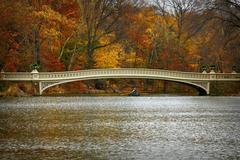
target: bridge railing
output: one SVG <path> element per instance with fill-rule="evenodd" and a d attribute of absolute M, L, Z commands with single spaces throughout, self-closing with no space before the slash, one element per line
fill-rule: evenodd
<path fill-rule="evenodd" d="M 5 72 L 3 73 L 2 71 L 0 78 L 3 80 L 14 80 L 12 81 L 17 80 L 15 81 L 21 80 L 25 80 L 27 81 L 31 79 L 32 78 L 32 74 L 27 72 Z"/>
<path fill-rule="evenodd" d="M 101 76 L 119 76 L 117 77 L 126 76 L 131 76 L 148 77 L 146 76 L 157 77 L 161 76 L 164 77 L 171 77 L 187 79 L 210 79 L 210 75 L 208 74 L 196 73 L 190 72 L 192 73 L 187 72 L 169 71 L 165 70 L 149 69 L 131 69 L 127 68 L 127 69 L 122 68 L 120 69 L 104 69 L 84 70 L 79 71 L 61 72 L 45 72 L 39 73 L 39 79 L 64 79 L 67 77 L 71 79 L 72 78 L 84 77 Z"/>
<path fill-rule="evenodd" d="M 219 73 L 213 74 L 205 73 L 207 74 L 192 72 L 187 72 L 173 71 L 154 69 L 132 68 L 121 68 L 117 69 L 101 69 L 81 70 L 77 71 L 59 72 L 30 72 L 32 73 L 24 72 L 19 72 L 13 73 L 7 72 L 1 73 L 1 80 L 24 81 L 44 81 L 50 80 L 48 81 L 61 80 L 67 80 L 80 78 L 103 77 L 119 77 L 119 78 L 123 77 L 142 78 L 142 77 L 157 78 L 161 77 L 163 78 L 167 78 L 187 80 L 200 80 L 204 81 L 215 80 L 240 80 L 240 74 L 235 74 L 227 73 L 223 74 Z"/>
<path fill-rule="evenodd" d="M 219 79 L 240 79 L 240 74 L 234 74 L 236 73 L 228 74 L 223 74 L 225 73 L 221 74 L 218 73 L 214 75 L 217 76 L 214 78 Z"/>

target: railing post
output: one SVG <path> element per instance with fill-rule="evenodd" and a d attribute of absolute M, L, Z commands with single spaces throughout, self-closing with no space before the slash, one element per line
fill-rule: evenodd
<path fill-rule="evenodd" d="M 214 70 L 211 70 L 210 73 L 210 79 L 216 79 L 216 74 Z"/>
<path fill-rule="evenodd" d="M 31 72 L 32 78 L 32 80 L 38 80 L 39 78 L 39 72 L 35 69 Z"/>

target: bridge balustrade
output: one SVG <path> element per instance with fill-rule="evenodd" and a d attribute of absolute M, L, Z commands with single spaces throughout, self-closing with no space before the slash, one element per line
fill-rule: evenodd
<path fill-rule="evenodd" d="M 234 73 L 233 74 L 229 73 L 224 74 L 220 73 L 205 73 L 187 72 L 173 71 L 154 69 L 132 68 L 119 68 L 117 69 L 103 69 L 81 70 L 77 71 L 57 72 L 39 72 L 35 70 L 30 73 L 24 72 L 17 72 L 13 73 L 7 72 L 1 72 L 0 76 L 0 80 L 11 81 L 34 81 L 39 83 L 39 94 L 41 95 L 44 90 L 50 87 L 57 85 L 74 81 L 90 79 L 113 78 L 139 78 L 160 79 L 172 81 L 176 81 L 182 83 L 189 84 L 195 86 L 202 91 L 206 92 L 206 94 L 210 94 L 210 81 L 240 81 L 240 74 Z"/>
<path fill-rule="evenodd" d="M 120 68 L 116 69 L 104 69 L 82 70 L 78 71 L 58 72 L 41 72 L 37 73 L 19 72 L 11 73 L 7 72 L 5 73 L 1 73 L 1 79 L 8 80 L 40 80 L 38 81 L 45 80 L 60 80 L 84 78 L 98 77 L 125 77 L 123 76 L 132 77 L 154 77 L 159 78 L 163 77 L 164 78 L 180 79 L 197 80 L 195 81 L 200 80 L 206 81 L 211 80 L 231 80 L 240 79 L 240 74 L 223 74 L 219 73 L 213 74 L 198 73 L 192 72 L 184 72 L 174 71 L 162 70 L 152 69 L 132 68 Z"/>
<path fill-rule="evenodd" d="M 235 79 L 240 78 L 240 76 L 237 74 L 216 74 L 216 79 Z"/>
<path fill-rule="evenodd" d="M 16 80 L 21 79 L 25 80 L 24 79 L 28 80 L 32 78 L 32 75 L 30 73 L 24 72 L 16 72 L 12 73 L 6 72 L 8 73 L 4 73 L 2 76 L 2 78 L 7 79 L 11 79 Z"/>

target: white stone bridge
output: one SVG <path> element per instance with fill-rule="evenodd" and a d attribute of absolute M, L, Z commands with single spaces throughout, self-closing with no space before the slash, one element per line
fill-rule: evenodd
<path fill-rule="evenodd" d="M 61 84 L 77 81 L 99 79 L 125 78 L 144 79 L 154 79 L 170 81 L 178 82 L 192 86 L 198 90 L 201 95 L 210 95 L 210 83 L 214 81 L 240 81 L 240 74 L 234 73 L 215 73 L 211 72 L 209 73 L 187 72 L 174 71 L 166 70 L 155 69 L 133 68 L 118 68 L 116 69 L 95 69 L 74 71 L 56 72 L 37 72 L 36 70 L 31 72 L 1 72 L 0 77 L 0 81 L 11 81 L 15 82 L 22 81 L 31 81 L 39 84 L 39 94 L 42 95 L 43 91 L 51 87 Z"/>

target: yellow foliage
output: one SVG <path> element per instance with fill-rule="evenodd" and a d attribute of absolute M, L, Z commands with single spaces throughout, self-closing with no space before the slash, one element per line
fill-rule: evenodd
<path fill-rule="evenodd" d="M 102 45 L 108 44 L 111 40 L 115 38 L 115 35 L 113 34 L 109 34 L 105 36 L 104 35 L 101 39 L 100 37 L 99 43 Z"/>
<path fill-rule="evenodd" d="M 121 61 L 122 59 L 123 49 L 122 45 L 118 44 L 114 44 L 103 48 L 98 49 L 94 55 L 94 58 L 93 56 L 95 63 L 95 68 L 115 68 L 120 67 Z"/>
<path fill-rule="evenodd" d="M 136 54 L 137 53 L 134 52 L 126 54 L 124 60 L 125 58 L 124 64 L 126 67 L 130 67 L 143 66 L 145 65 L 145 62 L 143 58 L 136 56 Z"/>
<path fill-rule="evenodd" d="M 52 10 L 50 6 L 44 5 L 43 5 L 41 9 L 42 10 L 34 11 L 29 15 L 32 19 L 33 26 L 35 26 L 38 30 L 40 35 L 41 41 L 41 50 L 45 52 L 47 51 L 47 52 L 51 51 L 53 53 L 57 54 L 62 44 L 74 31 L 77 27 L 75 20 L 67 18 L 66 16 L 62 15 L 56 11 Z"/>
<path fill-rule="evenodd" d="M 48 6 L 44 5 L 42 8 L 42 10 L 38 11 L 33 11 L 32 16 L 35 17 L 36 23 L 45 23 L 50 24 L 54 26 L 58 23 L 60 23 L 62 20 L 62 15 L 57 12 L 56 12 L 53 10 Z"/>
<path fill-rule="evenodd" d="M 40 30 L 40 35 L 41 33 L 42 38 L 51 38 L 49 39 L 59 38 L 61 35 L 63 31 L 67 32 L 71 31 L 76 28 L 76 23 L 74 20 L 68 19 L 68 18 L 53 10 L 48 6 L 46 6 L 44 5 L 40 11 L 33 11 L 32 15 L 33 21 L 34 24 L 39 26 Z M 61 27 L 61 31 L 60 29 Z"/>
<path fill-rule="evenodd" d="M 193 40 L 189 39 L 191 40 L 189 40 L 186 42 L 184 47 L 188 50 L 188 54 L 191 55 L 196 54 L 197 50 L 198 50 L 197 45 L 197 43 Z"/>

